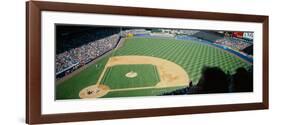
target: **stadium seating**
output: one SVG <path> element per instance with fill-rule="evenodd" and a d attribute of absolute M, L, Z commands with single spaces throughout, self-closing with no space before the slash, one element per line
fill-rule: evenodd
<path fill-rule="evenodd" d="M 57 41 L 57 45 L 63 44 L 64 42 L 68 43 L 63 45 L 63 47 L 58 47 L 56 57 L 56 78 L 60 78 L 82 66 L 101 56 L 111 50 L 115 48 L 120 38 L 120 35 L 113 30 L 101 29 L 91 29 L 90 31 L 88 28 L 86 32 L 82 31 L 82 35 L 81 36 L 81 32 L 73 34 L 68 37 L 62 41 L 61 42 L 59 38 Z M 99 32 L 96 31 L 99 30 Z M 65 40 L 70 40 L 68 41 Z"/>
<path fill-rule="evenodd" d="M 251 43 L 246 40 L 237 38 L 229 37 L 224 37 L 224 38 L 216 40 L 214 43 L 225 46 L 229 47 L 235 50 L 239 50 L 239 51 L 244 49 L 252 44 L 253 43 Z"/>

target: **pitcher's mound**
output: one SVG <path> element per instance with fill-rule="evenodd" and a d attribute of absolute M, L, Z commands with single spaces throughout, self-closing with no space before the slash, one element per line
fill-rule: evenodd
<path fill-rule="evenodd" d="M 138 74 L 135 72 L 131 71 L 127 73 L 126 74 L 125 76 L 129 78 L 133 78 L 137 76 Z"/>

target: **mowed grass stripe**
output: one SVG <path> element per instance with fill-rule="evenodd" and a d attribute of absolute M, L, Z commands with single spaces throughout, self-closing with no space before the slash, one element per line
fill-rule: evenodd
<path fill-rule="evenodd" d="M 109 77 L 110 76 L 105 74 L 110 74 L 112 69 L 111 67 L 108 67 L 104 74 L 103 78 L 102 76 L 101 84 L 103 84 L 103 82 L 108 80 Z"/>
<path fill-rule="evenodd" d="M 156 66 L 153 65 L 153 68 L 156 75 L 155 74 L 156 78 L 156 81 L 160 82 L 159 74 Z"/>

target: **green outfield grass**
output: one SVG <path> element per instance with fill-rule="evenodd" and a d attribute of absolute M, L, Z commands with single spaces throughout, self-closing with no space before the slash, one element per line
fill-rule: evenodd
<path fill-rule="evenodd" d="M 215 66 L 219 67 L 225 71 L 233 74 L 238 67 L 244 67 L 248 69 L 252 65 L 242 60 L 238 57 L 231 54 L 221 49 L 195 41 L 179 40 L 174 39 L 158 38 L 132 38 L 127 40 L 126 44 L 115 53 L 115 56 L 126 55 L 140 55 L 151 56 L 166 59 L 175 63 L 176 63 L 185 69 L 192 81 L 196 84 L 199 79 L 201 75 L 201 71 L 204 66 Z"/>
<path fill-rule="evenodd" d="M 130 88 L 143 87 L 154 86 L 160 81 L 156 67 L 156 66 L 148 64 L 137 64 L 135 65 L 118 65 L 111 67 L 107 68 L 102 80 L 101 83 L 106 85 L 109 86 L 110 89 L 117 89 Z M 125 76 L 128 72 L 130 72 L 132 71 L 137 73 L 137 76 L 133 78 L 129 78 Z"/>
<path fill-rule="evenodd" d="M 241 67 L 248 68 L 252 67 L 252 64 L 247 63 L 238 57 L 231 54 L 221 49 L 195 41 L 179 40 L 174 39 L 148 38 L 131 38 L 126 40 L 123 46 L 114 52 L 112 56 L 132 55 L 136 55 L 151 56 L 165 59 L 173 62 L 181 66 L 188 74 L 194 85 L 198 83 L 197 82 L 201 76 L 201 71 L 204 66 L 215 66 L 219 67 L 226 72 L 233 74 L 237 68 Z M 60 84 L 56 85 L 56 99 L 74 99 L 78 98 L 79 91 L 83 88 L 96 83 L 107 61 L 108 57 L 97 62 L 96 64 L 100 65 L 99 69 L 94 65 L 89 66 L 88 68 L 76 75 Z M 105 97 L 145 96 L 150 95 L 158 95 L 166 92 L 164 91 L 166 90 L 153 93 L 154 89 L 144 89 L 146 90 L 123 91 L 124 92 L 117 91 L 108 93 Z M 105 83 L 111 87 L 116 88 L 111 82 Z M 119 87 L 124 88 L 125 84 Z M 128 84 L 128 89 L 131 85 L 133 84 Z"/>

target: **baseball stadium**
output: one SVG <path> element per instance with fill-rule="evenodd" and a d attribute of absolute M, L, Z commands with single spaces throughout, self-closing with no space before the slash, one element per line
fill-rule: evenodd
<path fill-rule="evenodd" d="M 253 32 L 245 31 L 222 31 L 200 30 L 155 28 L 88 26 L 72 25 L 56 24 L 55 81 L 55 96 L 56 100 L 74 99 L 89 99 L 102 98 L 125 97 L 158 96 L 222 93 L 245 92 L 253 92 Z"/>

